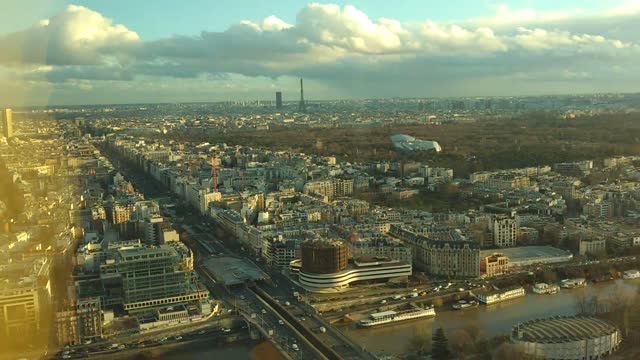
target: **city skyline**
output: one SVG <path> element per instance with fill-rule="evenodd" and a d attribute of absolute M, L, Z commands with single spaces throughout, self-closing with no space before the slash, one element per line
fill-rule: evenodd
<path fill-rule="evenodd" d="M 640 1 L 590 2 L 568 2 L 557 8 L 547 1 L 476 5 L 461 1 L 455 2 L 465 11 L 439 10 L 434 5 L 411 12 L 406 8 L 422 6 L 411 1 L 395 10 L 379 2 L 313 3 L 306 6 L 285 2 L 268 10 L 261 7 L 243 12 L 239 3 L 226 9 L 206 7 L 211 13 L 230 13 L 225 21 L 214 15 L 210 24 L 194 20 L 202 29 L 196 32 L 188 19 L 196 4 L 177 10 L 167 4 L 163 11 L 149 9 L 152 20 L 133 20 L 134 11 L 118 11 L 117 2 L 109 6 L 91 0 L 74 5 L 60 0 L 34 12 L 28 12 L 0 27 L 0 42 L 6 50 L 0 57 L 0 101 L 5 106 L 178 102 L 196 102 L 271 99 L 275 91 L 282 91 L 285 98 L 298 92 L 297 78 L 304 77 L 309 99 L 355 99 L 389 97 L 517 96 L 575 93 L 636 92 L 640 73 L 633 66 L 640 58 L 637 31 L 640 15 Z M 157 23 L 170 23 L 166 30 L 159 31 Z M 165 13 L 171 9 L 177 12 L 174 18 Z"/>

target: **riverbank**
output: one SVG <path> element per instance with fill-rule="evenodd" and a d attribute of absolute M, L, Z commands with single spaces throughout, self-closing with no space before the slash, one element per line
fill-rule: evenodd
<path fill-rule="evenodd" d="M 213 343 L 206 338 L 185 342 L 168 344 L 141 349 L 133 349 L 117 353 L 117 358 L 125 360 L 159 359 L 168 360 L 195 359 L 225 359 L 244 360 L 267 359 L 280 359 L 278 352 L 268 341 L 254 341 L 247 339 L 237 341 L 229 343 Z M 90 357 L 93 359 L 103 360 L 114 359 L 114 354 L 105 354 Z"/>
<path fill-rule="evenodd" d="M 357 328 L 354 322 L 337 325 L 344 334 L 366 349 L 380 355 L 396 355 L 406 352 L 409 338 L 417 334 L 426 334 L 430 337 L 432 330 L 442 327 L 447 334 L 451 334 L 470 325 L 477 326 L 485 337 L 508 335 L 514 325 L 536 318 L 543 318 L 558 315 L 574 315 L 578 312 L 577 298 L 594 296 L 604 298 L 620 292 L 627 293 L 637 293 L 640 286 L 640 280 L 618 280 L 609 282 L 590 284 L 586 287 L 568 290 L 564 289 L 557 294 L 551 295 L 540 295 L 529 293 L 523 297 L 491 305 L 483 305 L 461 311 L 456 311 L 447 306 L 436 309 L 436 317 L 397 323 L 376 328 L 364 329 Z"/>

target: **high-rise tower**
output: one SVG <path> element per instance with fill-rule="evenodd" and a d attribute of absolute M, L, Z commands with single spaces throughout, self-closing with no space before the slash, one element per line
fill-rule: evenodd
<path fill-rule="evenodd" d="M 282 102 L 282 92 L 276 92 L 276 107 L 277 109 L 281 109 L 283 105 Z"/>
<path fill-rule="evenodd" d="M 2 118 L 2 133 L 4 137 L 8 139 L 13 136 L 12 112 L 12 111 L 13 110 L 6 108 L 0 115 Z"/>
<path fill-rule="evenodd" d="M 300 80 L 300 100 L 298 108 L 299 113 L 300 112 L 306 112 L 306 105 L 304 99 L 303 81 L 302 77 Z"/>

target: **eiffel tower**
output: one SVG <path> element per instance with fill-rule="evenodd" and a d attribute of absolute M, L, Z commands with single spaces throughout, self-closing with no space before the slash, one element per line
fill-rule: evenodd
<path fill-rule="evenodd" d="M 301 77 L 300 82 L 300 99 L 298 107 L 298 112 L 306 112 L 306 105 L 304 99 L 303 80 Z"/>

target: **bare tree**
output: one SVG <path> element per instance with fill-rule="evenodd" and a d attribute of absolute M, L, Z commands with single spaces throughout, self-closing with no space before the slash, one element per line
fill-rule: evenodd
<path fill-rule="evenodd" d="M 480 328 L 477 322 L 474 321 L 469 323 L 464 327 L 464 331 L 468 333 L 474 343 L 479 339 L 481 329 Z"/>
<path fill-rule="evenodd" d="M 468 332 L 462 329 L 453 333 L 450 340 L 450 346 L 453 353 L 459 358 L 465 358 L 466 354 L 470 354 L 473 352 L 475 343 L 473 338 Z"/>
<path fill-rule="evenodd" d="M 408 347 L 409 351 L 414 353 L 418 355 L 423 355 L 430 349 L 432 345 L 431 336 L 426 330 L 416 330 L 413 335 L 409 338 L 408 343 Z"/>
<path fill-rule="evenodd" d="M 579 294 L 575 295 L 575 305 L 576 311 L 578 315 L 594 315 L 602 312 L 602 304 L 595 295 L 590 296 L 584 292 Z"/>
<path fill-rule="evenodd" d="M 520 358 L 522 354 L 518 350 L 513 344 L 506 342 L 499 345 L 495 351 L 493 359 L 498 360 L 509 360 L 516 359 Z"/>

